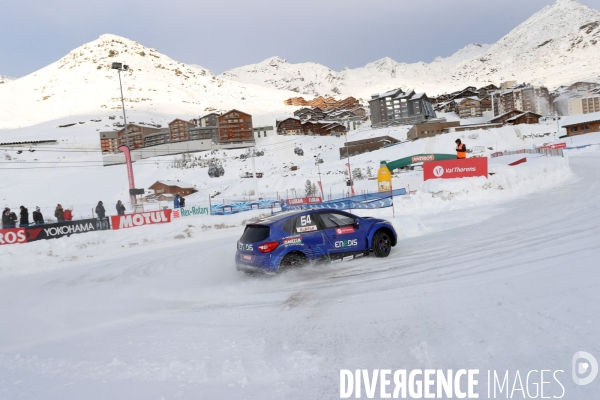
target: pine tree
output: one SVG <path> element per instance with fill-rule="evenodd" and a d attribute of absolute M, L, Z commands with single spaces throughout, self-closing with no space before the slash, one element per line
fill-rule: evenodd
<path fill-rule="evenodd" d="M 308 178 L 305 184 L 305 192 L 307 196 L 310 196 L 312 193 L 312 184 L 310 180 Z"/>

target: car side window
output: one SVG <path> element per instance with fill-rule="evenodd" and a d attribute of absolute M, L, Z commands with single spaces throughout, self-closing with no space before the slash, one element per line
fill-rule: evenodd
<path fill-rule="evenodd" d="M 342 214 L 334 213 L 320 213 L 319 215 L 325 228 L 334 228 L 353 225 L 355 223 L 355 219 L 351 217 Z"/>
<path fill-rule="evenodd" d="M 316 219 L 314 214 L 308 214 L 306 215 L 300 216 L 296 218 L 295 229 L 296 233 L 305 233 L 309 232 L 318 231 L 319 227 Z"/>
<path fill-rule="evenodd" d="M 294 219 L 292 218 L 290 218 L 283 224 L 282 229 L 285 232 L 292 233 L 294 229 Z"/>

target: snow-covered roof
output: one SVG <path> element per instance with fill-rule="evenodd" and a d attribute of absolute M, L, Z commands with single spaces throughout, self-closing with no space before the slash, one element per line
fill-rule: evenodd
<path fill-rule="evenodd" d="M 566 116 L 561 117 L 561 119 L 559 123 L 561 127 L 578 124 L 585 123 L 600 121 L 600 112 L 594 112 L 596 113 L 582 114 L 578 115 Z"/>
<path fill-rule="evenodd" d="M 159 180 L 155 183 L 160 183 L 167 186 L 173 186 L 178 187 L 184 189 L 195 189 L 194 185 L 189 184 L 184 182 L 168 180 Z M 153 184 L 150 188 L 152 188 Z"/>

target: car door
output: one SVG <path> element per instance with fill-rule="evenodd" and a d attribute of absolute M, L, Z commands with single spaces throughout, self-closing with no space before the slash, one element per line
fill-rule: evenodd
<path fill-rule="evenodd" d="M 327 255 L 327 251 L 328 245 L 319 222 L 313 213 L 308 214 L 296 217 L 294 225 L 294 237 L 290 238 L 285 238 L 283 241 L 284 245 L 287 240 L 298 243 L 298 237 L 300 238 L 305 254 L 312 259 L 319 259 Z"/>
<path fill-rule="evenodd" d="M 366 241 L 364 233 L 359 229 L 355 225 L 356 218 L 334 211 L 317 213 L 322 225 L 324 233 L 329 245 L 329 251 L 333 258 L 342 258 L 364 252 L 366 251 Z"/>

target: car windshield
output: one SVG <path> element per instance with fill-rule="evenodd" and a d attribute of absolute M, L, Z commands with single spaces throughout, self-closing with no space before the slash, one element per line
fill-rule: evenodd
<path fill-rule="evenodd" d="M 245 230 L 240 240 L 243 243 L 255 243 L 263 241 L 269 237 L 270 233 L 270 227 L 261 225 L 248 225 Z"/>

